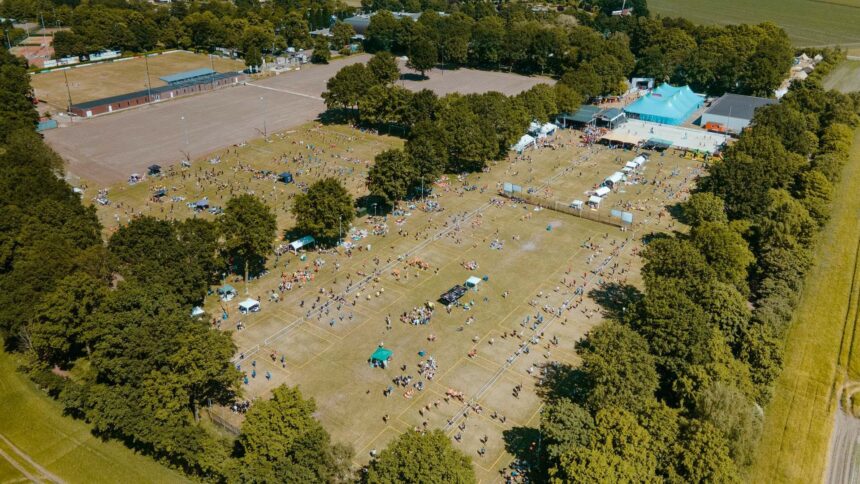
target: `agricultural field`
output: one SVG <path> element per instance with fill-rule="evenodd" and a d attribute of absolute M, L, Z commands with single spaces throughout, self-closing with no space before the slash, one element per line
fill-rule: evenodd
<path fill-rule="evenodd" d="M 773 22 L 784 28 L 796 46 L 813 46 L 840 45 L 844 47 L 860 47 L 860 4 L 859 0 L 759 0 L 755 1 L 743 0 L 729 0 L 717 3 L 710 0 L 652 0 L 647 3 L 652 14 L 686 18 L 696 23 L 707 24 L 726 24 L 757 23 L 767 21 Z"/>
<path fill-rule="evenodd" d="M 32 74 L 31 83 L 37 98 L 60 110 L 66 109 L 69 97 L 64 74 L 68 76 L 69 88 L 73 104 L 147 89 L 146 61 L 141 57 L 124 60 L 77 67 L 66 70 Z M 212 68 L 219 72 L 242 70 L 245 64 L 240 60 L 231 60 L 218 57 L 182 51 L 177 51 L 147 58 L 151 87 L 156 87 L 166 85 L 158 77 L 198 68 Z"/>
<path fill-rule="evenodd" d="M 860 273 L 858 262 L 858 241 L 860 237 L 860 222 L 856 215 L 860 207 L 860 200 L 856 195 L 860 187 L 860 131 L 853 145 L 853 155 L 843 174 L 834 199 L 831 220 L 822 233 L 814 267 L 810 270 L 786 343 L 784 369 L 776 384 L 773 399 L 765 410 L 764 430 L 757 460 L 751 471 L 750 482 L 817 482 L 823 479 L 834 414 L 839 397 L 839 388 L 847 375 L 858 377 L 860 351 L 851 351 L 860 348 L 860 335 L 857 331 L 856 279 Z"/>
<path fill-rule="evenodd" d="M 240 294 L 228 303 L 210 295 L 204 307 L 214 326 L 231 331 L 239 349 L 236 362 L 248 377 L 243 398 L 264 398 L 279 384 L 297 385 L 317 402 L 317 415 L 336 441 L 350 443 L 356 451 L 355 464 L 367 463 L 372 450 L 381 450 L 395 435 L 412 428 L 442 428 L 471 459 L 482 482 L 495 482 L 512 459 L 533 457 L 519 445 L 539 423 L 541 371 L 553 363 L 577 365 L 573 344 L 602 319 L 603 310 L 598 303 L 620 284 L 638 284 L 640 238 L 650 232 L 678 229 L 663 208 L 684 199 L 701 163 L 669 153 L 651 158 L 636 181 L 611 194 L 601 210 L 624 207 L 635 213 L 634 225 L 627 230 L 500 198 L 496 191 L 504 181 L 518 184 L 551 201 L 584 198 L 584 193 L 636 155 L 628 151 L 578 147 L 578 132 L 562 131 L 549 146 L 501 161 L 484 173 L 448 177 L 434 185 L 432 199 L 442 211 L 418 201 L 403 204 L 395 215 L 361 217 L 344 230 L 351 251 L 308 252 L 304 258 L 286 254 L 269 260 L 270 272 L 248 284 L 232 278 L 227 280 Z M 364 179 L 373 154 L 402 143 L 398 140 L 345 127 L 312 124 L 204 157 L 185 170 L 178 168 L 130 187 L 118 183 L 108 192 L 112 203 L 97 210 L 108 231 L 137 214 L 177 218 L 218 216 L 192 210 L 186 204 L 206 195 L 213 205 L 223 205 L 231 194 L 256 193 L 277 211 L 279 229 L 291 228 L 290 199 L 303 186 L 323 176 L 337 176 L 355 196 L 366 194 Z M 469 308 L 455 307 L 450 313 L 437 303 L 429 325 L 401 321 L 402 314 L 415 312 L 472 275 L 483 281 L 460 300 Z M 369 367 L 368 357 L 380 344 L 394 351 L 393 364 L 386 369 Z M 225 408 L 211 408 L 212 418 L 230 429 L 240 426 L 243 417 Z M 262 301 L 260 313 L 239 315 L 236 304 L 249 296 Z M 408 375 L 423 383 L 423 390 L 395 385 L 394 378 Z M 285 185 L 274 178 L 284 170 L 296 175 L 296 184 Z M 151 200 L 151 194 L 160 187 L 168 188 L 164 203 Z M 539 342 L 524 354 L 520 345 L 533 338 Z M 430 365 L 430 356 L 436 364 L 419 375 L 418 364 Z M 320 307 L 332 295 L 338 295 L 336 302 Z M 284 280 L 292 289 L 278 292 Z M 657 179 L 657 186 L 637 183 Z"/>
<path fill-rule="evenodd" d="M 23 374 L 16 369 L 16 363 L 12 356 L 0 351 L 0 399 L 3 403 L 3 410 L 0 414 L 0 482 L 8 483 L 13 482 L 60 480 L 71 483 L 100 482 L 155 483 L 187 482 L 183 476 L 157 463 L 150 458 L 133 452 L 117 441 L 104 441 L 91 434 L 87 424 L 62 415 L 62 406 L 48 398 Z"/>
<path fill-rule="evenodd" d="M 824 81 L 824 87 L 827 89 L 834 89 L 845 93 L 855 91 L 860 91 L 860 60 L 845 60 L 833 69 Z"/>

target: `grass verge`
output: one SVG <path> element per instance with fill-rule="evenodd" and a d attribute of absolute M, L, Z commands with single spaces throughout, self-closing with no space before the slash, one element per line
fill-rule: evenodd
<path fill-rule="evenodd" d="M 857 260 L 860 231 L 860 154 L 860 130 L 855 136 L 851 159 L 845 168 L 833 204 L 832 218 L 821 235 L 814 265 L 810 272 L 786 342 L 784 369 L 776 384 L 773 400 L 765 410 L 764 430 L 756 461 L 750 471 L 749 482 L 821 482 L 825 467 L 828 446 L 837 400 L 836 389 L 841 382 L 850 359 L 857 357 L 860 352 L 850 352 L 855 337 L 856 307 L 854 296 L 860 283 Z"/>
<path fill-rule="evenodd" d="M 115 441 L 103 441 L 92 435 L 88 424 L 62 415 L 60 406 L 40 391 L 22 374 L 16 370 L 16 361 L 12 356 L 0 350 L 0 398 L 3 410 L 0 414 L 0 433 L 20 451 L 37 464 L 69 483 L 113 482 L 134 483 L 165 483 L 186 481 L 181 475 L 157 463 L 148 457 L 137 454 Z M 38 470 L 22 456 L 14 452 L 5 442 L 0 449 L 16 463 L 17 467 L 0 455 L 0 482 L 15 482 L 24 480 L 20 468 L 38 476 Z"/>

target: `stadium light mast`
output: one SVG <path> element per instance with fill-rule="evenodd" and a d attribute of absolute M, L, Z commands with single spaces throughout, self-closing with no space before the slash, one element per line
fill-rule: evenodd
<path fill-rule="evenodd" d="M 148 54 L 144 52 L 145 67 L 147 84 L 148 102 L 150 103 L 152 102 L 151 83 L 150 75 L 148 67 Z"/>
<path fill-rule="evenodd" d="M 63 71 L 65 83 L 66 84 L 68 100 L 68 113 L 71 115 L 72 98 L 71 95 L 69 83 L 66 69 L 63 70 Z"/>
<path fill-rule="evenodd" d="M 267 129 L 265 115 L 265 106 L 264 97 L 260 95 L 261 107 L 261 114 L 262 124 L 263 128 L 264 140 L 267 139 Z"/>

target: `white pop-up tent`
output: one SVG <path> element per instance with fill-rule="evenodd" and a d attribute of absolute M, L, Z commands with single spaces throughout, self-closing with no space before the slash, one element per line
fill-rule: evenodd
<path fill-rule="evenodd" d="M 543 124 L 540 129 L 540 133 L 544 136 L 546 136 L 553 135 L 558 128 L 558 126 L 552 123 L 547 123 Z"/>
<path fill-rule="evenodd" d="M 590 206 L 595 208 L 599 206 L 602 200 L 602 198 L 598 196 L 590 196 L 588 200 L 589 207 Z"/>
<path fill-rule="evenodd" d="M 604 180 L 604 185 L 612 189 L 617 183 L 621 182 L 624 178 L 624 173 L 620 172 L 615 172 L 609 177 Z"/>
<path fill-rule="evenodd" d="M 256 312 L 260 311 L 260 302 L 253 299 L 249 298 L 239 303 L 239 310 L 242 314 L 246 314 L 252 312 Z"/>
<path fill-rule="evenodd" d="M 191 313 L 192 318 L 196 318 L 201 316 L 206 313 L 205 312 L 203 308 L 199 306 L 194 306 Z"/>
<path fill-rule="evenodd" d="M 584 207 L 584 202 L 581 200 L 573 200 L 570 205 L 570 208 L 574 208 L 575 209 L 580 210 Z"/>
<path fill-rule="evenodd" d="M 536 145 L 536 140 L 533 136 L 527 135 L 523 135 L 520 139 L 512 148 L 515 151 L 519 153 L 523 152 L 527 148 Z"/>
<path fill-rule="evenodd" d="M 466 285 L 467 287 L 476 288 L 482 282 L 481 278 L 474 276 L 470 276 L 466 281 Z"/>
<path fill-rule="evenodd" d="M 607 195 L 611 192 L 611 189 L 605 186 L 603 186 L 598 188 L 595 192 L 595 196 L 599 197 L 603 197 Z"/>

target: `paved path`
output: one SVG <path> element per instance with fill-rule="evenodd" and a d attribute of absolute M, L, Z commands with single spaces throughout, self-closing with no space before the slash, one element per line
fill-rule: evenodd
<path fill-rule="evenodd" d="M 839 407 L 835 413 L 835 420 L 830 445 L 830 457 L 828 464 L 826 484 L 852 484 L 860 482 L 860 474 L 858 474 L 858 464 L 855 459 L 860 441 L 860 419 L 855 418 L 843 409 L 840 401 Z"/>

